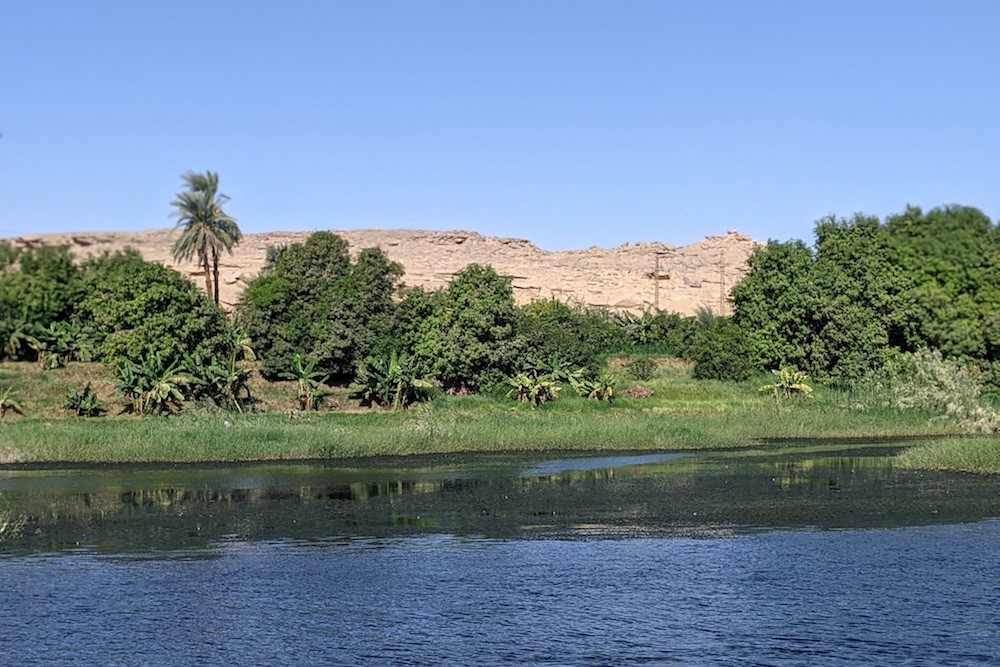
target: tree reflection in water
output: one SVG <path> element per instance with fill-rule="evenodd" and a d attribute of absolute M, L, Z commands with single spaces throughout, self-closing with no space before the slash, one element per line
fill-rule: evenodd
<path fill-rule="evenodd" d="M 987 479 L 973 476 L 915 473 L 893 469 L 889 451 L 855 447 L 825 452 L 794 453 L 766 451 L 555 460 L 527 455 L 523 457 L 475 455 L 458 464 L 453 457 L 380 461 L 368 469 L 327 464 L 254 465 L 206 468 L 0 472 L 0 496 L 10 512 L 28 517 L 22 537 L 5 542 L 5 549 L 47 552 L 87 545 L 104 550 L 136 552 L 204 547 L 223 540 L 298 540 L 439 533 L 507 538 L 619 538 L 668 535 L 713 537 L 777 527 L 839 528 L 908 525 L 968 521 L 1000 515 L 1000 502 Z"/>

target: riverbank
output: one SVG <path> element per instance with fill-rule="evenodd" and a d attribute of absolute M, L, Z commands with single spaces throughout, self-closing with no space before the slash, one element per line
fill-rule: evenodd
<path fill-rule="evenodd" d="M 664 365 L 653 381 L 621 381 L 619 395 L 612 404 L 566 395 L 536 408 L 497 396 L 444 396 L 402 412 L 360 409 L 341 390 L 320 413 L 296 411 L 292 383 L 267 383 L 257 379 L 254 394 L 260 398 L 260 413 L 240 414 L 189 405 L 180 415 L 139 417 L 118 414 L 120 403 L 106 369 L 93 363 L 45 372 L 27 364 L 3 364 L 3 383 L 17 388 L 25 415 L 0 420 L 0 466 L 31 464 L 72 464 L 193 463 L 296 460 L 471 452 L 693 450 L 741 448 L 771 442 L 784 447 L 791 441 L 958 436 L 958 429 L 923 412 L 874 407 L 851 394 L 818 386 L 810 398 L 779 400 L 756 391 L 759 384 L 692 381 L 684 364 Z M 906 466 L 1000 473 L 1000 440 L 945 438 L 909 451 L 901 460 Z M 74 418 L 63 406 L 68 387 L 91 381 L 110 413 L 100 418 Z"/>
<path fill-rule="evenodd" d="M 612 405 L 570 397 L 536 408 L 482 397 L 444 398 L 403 412 L 251 414 L 196 412 L 169 417 L 127 417 L 39 419 L 28 417 L 0 425 L 0 464 L 37 463 L 177 463 L 284 460 L 440 453 L 568 450 L 586 451 L 681 450 L 743 447 L 770 440 L 800 440 L 846 438 L 878 439 L 949 434 L 945 427 L 930 424 L 925 415 L 884 411 L 857 411 L 837 403 L 832 395 L 812 401 L 778 402 L 753 397 L 736 402 L 704 386 L 701 398 L 624 399 Z"/>
<path fill-rule="evenodd" d="M 986 474 L 1000 474 L 1000 437 L 967 437 L 940 439 L 923 443 L 902 453 L 898 458 L 898 464 L 905 468 L 916 469 Z"/>

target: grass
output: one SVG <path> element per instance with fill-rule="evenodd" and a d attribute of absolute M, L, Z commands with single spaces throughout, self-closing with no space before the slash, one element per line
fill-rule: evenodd
<path fill-rule="evenodd" d="M 909 449 L 899 456 L 898 463 L 904 467 L 916 469 L 963 472 L 983 474 L 1000 474 L 1000 437 L 970 437 L 934 440 Z"/>
<path fill-rule="evenodd" d="M 536 408 L 491 396 L 443 397 L 404 412 L 361 411 L 341 390 L 322 413 L 296 412 L 294 383 L 267 383 L 256 379 L 254 389 L 264 413 L 242 415 L 197 408 L 176 416 L 139 418 L 117 414 L 117 398 L 108 370 L 98 365 L 73 364 L 68 368 L 45 372 L 26 364 L 0 364 L 0 387 L 14 385 L 27 415 L 0 421 L 0 464 L 31 463 L 118 463 L 282 460 L 489 451 L 698 449 L 743 447 L 769 440 L 803 440 L 823 438 L 880 438 L 954 434 L 954 428 L 931 421 L 926 413 L 861 408 L 845 393 L 818 387 L 812 398 L 778 401 L 755 391 L 760 383 L 731 383 L 692 381 L 686 365 L 660 362 L 657 378 L 638 384 L 653 391 L 649 398 L 618 398 L 613 405 L 582 399 L 565 390 L 559 400 Z M 73 418 L 62 406 L 68 388 L 81 388 L 89 379 L 110 410 L 110 416 L 95 419 Z"/>

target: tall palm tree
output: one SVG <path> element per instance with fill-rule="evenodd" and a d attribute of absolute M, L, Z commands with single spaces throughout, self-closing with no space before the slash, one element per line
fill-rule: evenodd
<path fill-rule="evenodd" d="M 180 192 L 170 204 L 176 208 L 174 215 L 178 217 L 178 227 L 184 229 L 175 244 L 172 253 L 175 261 L 189 261 L 195 258 L 205 272 L 206 292 L 218 305 L 219 301 L 219 257 L 223 249 L 231 254 L 233 246 L 243 238 L 235 219 L 225 213 L 221 207 L 230 200 L 228 196 L 218 193 L 218 173 L 209 172 L 202 174 L 188 172 L 182 176 L 189 189 Z"/>

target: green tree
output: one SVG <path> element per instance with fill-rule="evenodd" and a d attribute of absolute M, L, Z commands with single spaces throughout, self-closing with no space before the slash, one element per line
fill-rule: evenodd
<path fill-rule="evenodd" d="M 764 368 L 799 367 L 815 377 L 850 383 L 883 366 L 894 354 L 928 348 L 939 350 L 947 357 L 964 360 L 988 369 L 1000 358 L 1000 233 L 989 219 L 974 208 L 954 206 L 934 209 L 927 213 L 912 207 L 884 222 L 858 214 L 849 220 L 826 218 L 818 222 L 813 252 L 800 241 L 770 244 L 750 257 L 750 274 L 733 290 L 735 308 L 734 321 L 746 334 L 757 363 Z"/>
<path fill-rule="evenodd" d="M 606 310 L 569 305 L 555 299 L 538 300 L 517 309 L 516 332 L 524 340 L 530 355 L 537 360 L 546 360 L 555 356 L 568 365 L 596 369 L 600 355 L 626 348 L 625 331 Z"/>
<path fill-rule="evenodd" d="M 187 172 L 182 177 L 188 189 L 177 194 L 171 204 L 176 209 L 174 213 L 178 218 L 178 225 L 183 231 L 173 247 L 173 259 L 178 262 L 196 259 L 205 272 L 206 293 L 219 304 L 219 256 L 224 251 L 231 253 L 233 248 L 243 237 L 235 219 L 225 213 L 222 206 L 230 200 L 228 196 L 218 193 L 218 174 L 209 171 L 202 174 Z"/>
<path fill-rule="evenodd" d="M 231 332 L 225 313 L 194 285 L 175 270 L 156 263 L 144 261 L 133 249 L 89 260 L 83 266 L 85 295 L 77 310 L 77 317 L 93 326 L 101 360 L 116 364 L 125 358 L 140 364 L 152 354 L 161 355 L 166 364 L 179 363 L 186 355 L 199 354 L 206 358 L 221 357 L 230 351 Z"/>
<path fill-rule="evenodd" d="M 500 384 L 524 364 L 526 347 L 523 338 L 516 335 L 515 324 L 517 316 L 510 278 L 500 276 L 489 266 L 473 264 L 460 271 L 441 294 L 433 313 L 420 323 L 415 356 L 429 364 L 433 372 L 448 390 L 466 389 L 477 391 Z"/>
<path fill-rule="evenodd" d="M 801 242 L 771 243 L 751 255 L 749 275 L 732 290 L 735 308 L 734 321 L 746 336 L 757 368 L 775 370 L 786 367 L 802 368 L 812 375 L 849 384 L 883 365 L 894 347 L 904 345 L 910 310 L 910 279 L 896 262 L 879 219 L 858 214 L 848 220 L 830 217 L 820 220 L 815 227 L 816 243 L 812 251 Z"/>
<path fill-rule="evenodd" d="M 265 377 L 276 378 L 293 366 L 296 355 L 308 358 L 318 372 L 341 379 L 352 379 L 358 361 L 370 355 L 393 349 L 395 342 L 391 340 L 395 306 L 392 295 L 403 270 L 378 248 L 363 249 L 352 264 L 347 241 L 329 232 L 316 232 L 304 241 L 270 251 L 263 272 L 246 289 L 236 312 L 241 325 L 257 346 Z"/>
<path fill-rule="evenodd" d="M 73 320 L 75 307 L 81 297 L 83 288 L 80 273 L 67 247 L 63 246 L 48 246 L 22 251 L 10 251 L 8 257 L 0 262 L 0 348 L 4 359 L 35 359 L 37 350 L 33 351 L 32 344 L 39 341 L 54 323 Z"/>
<path fill-rule="evenodd" d="M 908 207 L 904 213 L 888 218 L 885 225 L 886 237 L 895 262 L 911 281 L 903 346 L 907 351 L 927 347 L 940 350 L 946 357 L 973 360 L 1000 360 L 1000 232 L 987 216 L 973 207 L 950 206 L 925 212 L 915 207 Z"/>
<path fill-rule="evenodd" d="M 691 354 L 694 365 L 692 376 L 697 379 L 708 379 L 741 381 L 752 377 L 759 372 L 759 367 L 755 364 L 751 346 L 745 332 L 729 318 L 719 317 L 713 319 L 711 323 L 700 328 L 695 336 Z"/>
<path fill-rule="evenodd" d="M 732 291 L 734 306 L 733 321 L 746 336 L 752 364 L 759 368 L 776 368 L 784 364 L 807 368 L 815 335 L 813 323 L 817 297 L 812 280 L 813 255 L 802 241 L 779 242 L 771 241 L 766 246 L 757 248 L 748 259 L 749 273 Z"/>

